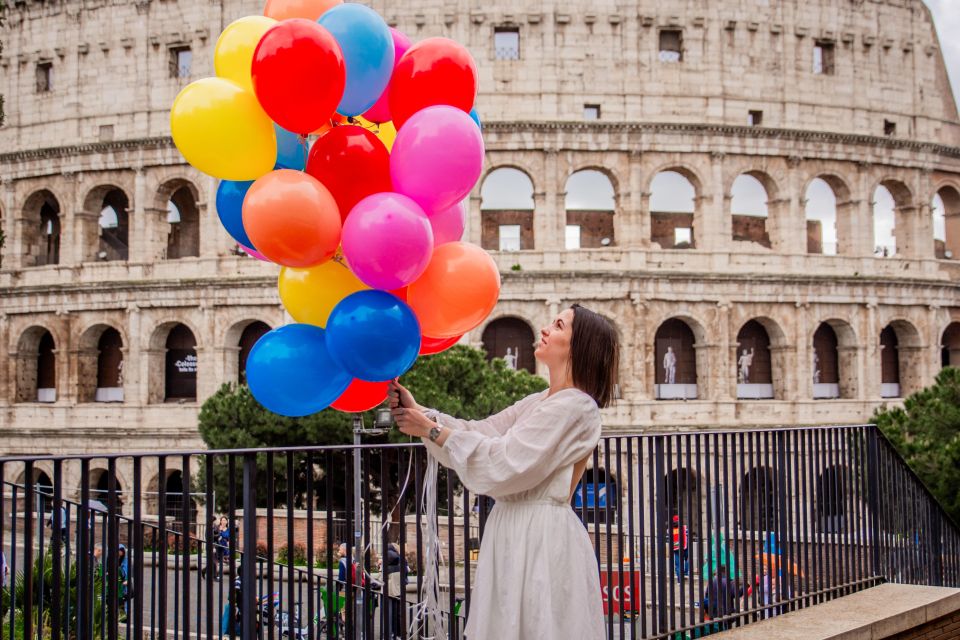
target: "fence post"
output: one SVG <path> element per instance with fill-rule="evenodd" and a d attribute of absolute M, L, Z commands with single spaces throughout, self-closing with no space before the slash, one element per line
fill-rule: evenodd
<path fill-rule="evenodd" d="M 871 549 L 872 576 L 881 575 L 880 544 L 880 485 L 879 476 L 880 472 L 878 427 L 871 425 L 866 427 L 867 443 L 867 453 L 866 466 L 868 488 L 869 522 L 869 536 Z"/>
<path fill-rule="evenodd" d="M 667 563 L 666 550 L 668 541 L 666 527 L 667 514 L 665 477 L 664 446 L 665 436 L 654 436 L 655 450 L 655 502 L 656 522 L 652 524 L 652 537 L 654 541 L 654 555 L 656 559 L 657 585 L 657 614 L 658 626 L 654 627 L 655 631 L 663 632 L 668 629 L 667 618 Z"/>
<path fill-rule="evenodd" d="M 256 514 L 256 454 L 246 453 L 243 462 L 243 482 L 242 495 L 243 517 L 243 539 L 241 561 L 241 590 L 242 636 L 243 640 L 254 640 L 258 635 L 255 627 L 256 613 L 255 609 L 258 605 L 256 571 L 256 535 L 257 531 Z M 288 546 L 292 554 L 293 544 L 289 541 Z"/>

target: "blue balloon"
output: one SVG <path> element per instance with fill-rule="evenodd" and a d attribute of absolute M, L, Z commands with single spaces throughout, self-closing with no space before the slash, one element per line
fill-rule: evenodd
<path fill-rule="evenodd" d="M 470 116 L 482 131 L 483 128 L 481 121 L 477 112 L 474 107 L 469 113 Z"/>
<path fill-rule="evenodd" d="M 420 351 L 421 334 L 418 320 L 408 305 L 392 294 L 378 290 L 364 290 L 349 295 L 336 305 L 328 318 L 326 336 L 327 346 L 334 359 L 351 375 L 362 380 L 374 382 L 391 380 L 405 373 L 415 362 Z"/>
<path fill-rule="evenodd" d="M 387 87 L 393 72 L 395 52 L 393 38 L 388 26 L 374 10 L 356 3 L 343 3 L 328 9 L 318 20 L 319 24 L 329 30 L 341 47 L 346 67 L 346 86 L 337 112 L 345 116 L 360 116 L 374 105 Z"/>
<path fill-rule="evenodd" d="M 327 348 L 324 329 L 313 325 L 301 324 L 291 324 L 273 330 L 263 335 L 254 346 L 249 355 L 246 366 L 247 382 L 252 393 L 259 403 L 272 412 L 289 417 L 299 417 L 309 415 L 325 409 L 343 393 L 352 381 L 352 377 L 332 359 Z"/>
<path fill-rule="evenodd" d="M 229 234 L 240 244 L 249 248 L 254 248 L 244 228 L 242 220 L 242 206 L 244 198 L 253 181 L 234 181 L 222 180 L 218 187 L 216 198 L 216 207 L 218 215 L 222 224 Z"/>
<path fill-rule="evenodd" d="M 291 169 L 301 171 L 305 170 L 308 153 L 308 146 L 305 138 L 284 129 L 278 125 L 274 124 L 276 132 L 277 146 L 277 157 L 274 169 Z"/>

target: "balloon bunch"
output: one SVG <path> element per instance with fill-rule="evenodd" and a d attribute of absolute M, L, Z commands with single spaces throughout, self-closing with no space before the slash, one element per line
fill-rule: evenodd
<path fill-rule="evenodd" d="M 388 381 L 406 372 L 419 356 L 441 352 L 483 321 L 497 303 L 500 275 L 490 256 L 479 247 L 461 242 L 466 214 L 462 204 L 480 177 L 484 151 L 480 123 L 473 108 L 477 92 L 477 69 L 467 49 L 446 38 L 430 38 L 414 44 L 367 6 L 335 0 L 267 0 L 263 16 L 248 16 L 231 23 L 218 38 L 214 55 L 216 76 L 189 84 L 177 97 L 170 112 L 173 141 L 188 162 L 201 171 L 221 179 L 215 203 L 224 228 L 252 256 L 281 265 L 278 295 L 295 323 L 267 332 L 252 349 L 247 362 L 247 379 L 252 393 L 264 407 L 282 415 L 303 416 L 331 406 L 344 411 L 364 411 L 384 401 Z"/>

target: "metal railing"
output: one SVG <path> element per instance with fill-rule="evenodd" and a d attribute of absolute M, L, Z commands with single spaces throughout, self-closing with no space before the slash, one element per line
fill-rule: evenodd
<path fill-rule="evenodd" d="M 0 638 L 250 638 L 277 639 L 426 637 L 437 629 L 408 630 L 423 582 L 425 514 L 420 510 L 427 456 L 421 445 L 367 445 L 313 448 L 0 458 L 0 545 L 4 578 Z M 960 587 L 960 531 L 874 426 L 842 426 L 604 436 L 572 501 L 596 552 L 608 638 L 694 638 L 838 597 L 886 581 Z M 447 562 L 442 581 L 444 635 L 462 638 L 479 545 L 493 500 L 469 495 L 452 473 L 441 473 L 439 483 L 441 544 Z M 90 486 L 106 470 L 106 493 Z M 212 532 L 222 513 L 228 535 Z M 180 490 L 168 492 L 166 480 L 174 474 Z M 355 476 L 354 455 L 360 458 L 360 474 Z M 353 531 L 358 511 L 362 531 Z"/>

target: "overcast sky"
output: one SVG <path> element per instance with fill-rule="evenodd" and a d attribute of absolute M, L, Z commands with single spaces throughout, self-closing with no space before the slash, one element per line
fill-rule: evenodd
<path fill-rule="evenodd" d="M 941 46 L 951 79 L 955 98 L 960 94 L 960 43 L 960 0 L 924 0 L 933 12 Z"/>

